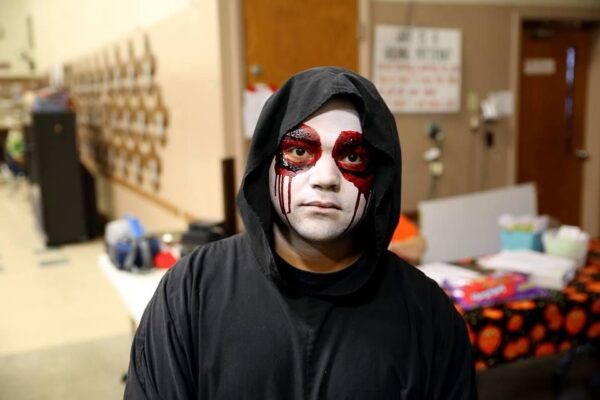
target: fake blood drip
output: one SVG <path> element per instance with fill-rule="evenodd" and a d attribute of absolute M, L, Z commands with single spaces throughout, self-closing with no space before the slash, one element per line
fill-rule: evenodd
<path fill-rule="evenodd" d="M 282 138 L 274 167 L 276 176 L 274 187 L 274 193 L 278 198 L 281 211 L 287 221 L 287 214 L 291 212 L 291 182 L 298 172 L 302 172 L 314 166 L 319 159 L 322 153 L 320 138 L 317 132 L 309 126 L 303 124 L 297 129 L 289 132 Z M 311 156 L 302 162 L 297 162 L 289 157 L 286 157 L 286 153 L 294 149 L 301 149 Z M 283 194 L 285 177 L 288 177 L 287 186 L 288 199 L 287 210 L 285 203 L 285 198 Z"/>
<path fill-rule="evenodd" d="M 369 152 L 367 148 L 363 143 L 362 134 L 356 131 L 342 131 L 333 148 L 332 155 L 340 171 L 345 179 L 353 184 L 358 189 L 358 193 L 352 218 L 346 230 L 350 228 L 355 219 L 360 203 L 360 196 L 364 195 L 366 200 L 368 201 L 373 182 L 373 174 L 369 167 Z M 345 161 L 351 156 L 360 158 L 361 162 L 349 162 Z"/>

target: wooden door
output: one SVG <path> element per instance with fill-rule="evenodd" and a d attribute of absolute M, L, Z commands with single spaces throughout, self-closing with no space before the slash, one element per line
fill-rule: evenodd
<path fill-rule="evenodd" d="M 571 26 L 545 26 L 532 23 L 523 25 L 521 41 L 521 74 L 518 151 L 518 182 L 536 182 L 538 191 L 538 205 L 540 214 L 548 214 L 558 219 L 564 224 L 579 225 L 582 184 L 582 162 L 587 156 L 584 151 L 584 122 L 589 50 L 589 31 L 581 27 Z"/>
<path fill-rule="evenodd" d="M 260 82 L 279 87 L 294 73 L 311 67 L 328 65 L 341 66 L 356 71 L 358 67 L 358 5 L 356 0 L 243 0 L 246 79 L 247 86 Z"/>

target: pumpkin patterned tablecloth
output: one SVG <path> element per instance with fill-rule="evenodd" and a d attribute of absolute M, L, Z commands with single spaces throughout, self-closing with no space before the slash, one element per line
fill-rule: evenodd
<path fill-rule="evenodd" d="M 552 354 L 570 349 L 581 344 L 600 341 L 600 240 L 596 239 L 590 242 L 590 251 L 586 266 L 578 270 L 574 278 L 563 291 L 550 291 L 546 298 L 508 302 L 490 307 L 478 308 L 462 313 L 467 325 L 471 341 L 475 350 L 476 368 L 480 370 L 517 359 Z M 467 264 L 470 260 L 463 260 L 460 264 Z"/>

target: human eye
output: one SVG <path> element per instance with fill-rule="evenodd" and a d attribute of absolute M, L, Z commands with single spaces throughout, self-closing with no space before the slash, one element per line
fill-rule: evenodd
<path fill-rule="evenodd" d="M 292 144 L 292 146 L 287 148 L 283 148 L 283 155 L 286 160 L 293 163 L 298 164 L 302 164 L 308 162 L 312 158 L 312 154 L 307 148 L 297 144 Z"/>
<path fill-rule="evenodd" d="M 279 148 L 279 159 L 282 166 L 286 168 L 290 168 L 295 170 L 304 169 L 313 166 L 319 158 L 321 153 L 321 146 L 318 134 L 311 128 L 307 126 L 302 126 L 286 133 L 281 140 Z"/>
<path fill-rule="evenodd" d="M 363 146 L 357 146 L 346 150 L 339 159 L 340 167 L 351 172 L 362 172 L 366 171 L 368 167 L 369 155 L 367 148 Z"/>
<path fill-rule="evenodd" d="M 355 153 L 350 153 L 345 157 L 344 161 L 351 164 L 358 164 L 362 162 L 363 160 L 361 156 L 359 154 Z"/>

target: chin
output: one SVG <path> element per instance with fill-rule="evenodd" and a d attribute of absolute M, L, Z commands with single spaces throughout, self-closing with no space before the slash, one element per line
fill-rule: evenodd
<path fill-rule="evenodd" d="M 344 229 L 346 228 L 341 228 L 339 224 L 334 225 L 325 223 L 308 223 L 305 220 L 300 227 L 292 223 L 293 231 L 305 241 L 309 243 L 320 244 L 324 244 L 338 241 L 347 238 L 349 232 Z"/>

